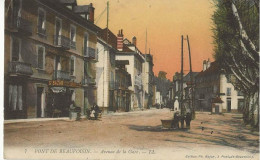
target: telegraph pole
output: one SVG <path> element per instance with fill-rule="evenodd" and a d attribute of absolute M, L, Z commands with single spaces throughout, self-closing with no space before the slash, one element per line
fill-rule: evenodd
<path fill-rule="evenodd" d="M 184 128 L 184 118 L 183 120 L 184 115 L 183 96 L 183 34 L 181 37 L 181 92 L 180 99 L 181 113 L 181 128 Z"/>
<path fill-rule="evenodd" d="M 190 74 L 191 88 L 191 101 L 190 106 L 192 114 L 192 119 L 196 118 L 195 117 L 195 111 L 194 102 L 195 98 L 194 91 L 194 86 L 195 88 L 193 81 L 192 67 L 191 58 L 191 54 L 190 49 L 189 38 L 187 34 L 187 40 L 189 55 L 190 70 Z"/>

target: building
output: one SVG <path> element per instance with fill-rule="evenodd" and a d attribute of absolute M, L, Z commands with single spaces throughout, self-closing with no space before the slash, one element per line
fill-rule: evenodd
<path fill-rule="evenodd" d="M 153 79 L 154 75 L 153 68 L 154 64 L 153 63 L 153 57 L 150 53 L 150 51 L 149 50 L 149 54 L 144 54 L 145 60 L 145 62 L 143 64 L 143 76 L 142 80 L 143 84 L 145 97 L 144 98 L 144 108 L 151 108 L 153 104 L 152 102 L 153 94 Z"/>
<path fill-rule="evenodd" d="M 5 115 L 5 119 L 26 118 L 54 117 L 59 116 L 69 116 L 69 105 L 74 101 L 75 105 L 81 107 L 81 114 L 85 115 L 85 110 L 96 102 L 95 66 L 96 60 L 96 53 L 97 35 L 98 27 L 94 25 L 94 7 L 91 5 L 78 6 L 76 0 L 62 0 L 58 1 L 46 0 L 5 0 L 5 56 L 4 81 Z"/>
<path fill-rule="evenodd" d="M 218 103 L 217 108 L 214 104 L 214 111 L 215 113 L 222 112 L 240 112 L 244 105 L 244 100 L 243 93 L 235 89 L 231 82 L 233 78 L 232 74 L 226 76 L 221 69 L 221 68 L 217 62 L 212 62 L 212 64 L 209 60 L 203 62 L 203 69 L 195 78 L 196 87 L 195 88 L 195 102 L 196 108 L 197 110 L 206 111 L 213 111 L 212 106 L 213 103 Z"/>
<path fill-rule="evenodd" d="M 156 96 L 155 97 L 156 103 L 157 105 L 161 105 L 169 107 L 171 106 L 167 106 L 170 102 L 170 96 L 169 98 L 170 94 L 169 96 L 170 87 L 171 83 L 170 80 L 162 78 L 155 76 L 154 77 L 155 89 Z"/>
<path fill-rule="evenodd" d="M 144 109 L 144 97 L 145 97 L 144 93 L 144 89 L 142 80 L 143 68 L 143 64 L 145 61 L 145 59 L 143 55 L 138 49 L 136 46 L 136 38 L 134 37 L 131 43 L 128 39 L 124 39 L 123 30 L 120 30 L 117 36 L 117 47 L 118 51 L 116 54 L 116 60 L 125 60 L 129 61 L 129 63 L 126 67 L 127 71 L 131 76 L 131 80 L 132 84 L 133 85 L 128 88 L 130 89 L 132 94 L 131 97 L 131 106 L 130 110 L 137 110 Z"/>
<path fill-rule="evenodd" d="M 106 29 L 100 29 L 98 36 L 98 42 L 97 46 L 98 52 L 98 61 L 96 64 L 96 70 L 97 92 L 98 98 L 97 105 L 101 107 L 104 113 L 115 110 L 115 97 L 114 93 L 115 85 L 115 69 L 116 65 L 115 60 L 115 55 L 117 51 L 117 38 L 109 29 L 105 28 Z"/>
<path fill-rule="evenodd" d="M 132 87 L 131 76 L 127 71 L 126 66 L 127 65 L 129 65 L 129 61 L 125 60 L 116 60 L 116 69 L 115 73 L 116 79 L 115 77 L 114 92 L 114 97 L 115 101 L 114 105 L 113 105 L 113 100 L 110 105 L 115 107 L 113 107 L 114 111 L 126 111 L 126 112 L 130 111 L 131 97 L 132 91 L 128 89 L 131 85 Z"/>

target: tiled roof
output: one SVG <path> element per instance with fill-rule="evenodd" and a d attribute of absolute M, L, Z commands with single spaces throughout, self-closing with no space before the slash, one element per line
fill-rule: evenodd
<path fill-rule="evenodd" d="M 103 40 L 109 44 L 114 48 L 117 49 L 117 38 L 109 29 L 105 28 L 103 30 L 102 28 L 98 34 L 99 37 L 103 39 Z M 107 34 L 108 32 L 108 36 L 107 38 Z"/>
<path fill-rule="evenodd" d="M 220 68 L 218 63 L 215 61 L 216 62 L 212 62 L 209 68 L 204 71 L 202 71 L 195 77 L 198 78 L 205 77 L 218 74 L 220 72 Z"/>
<path fill-rule="evenodd" d="M 188 74 L 183 77 L 183 81 L 185 82 L 189 82 L 190 80 L 190 71 Z M 192 75 L 194 81 L 195 76 L 199 74 L 199 72 L 192 72 Z"/>
<path fill-rule="evenodd" d="M 126 44 L 123 44 L 123 52 L 135 52 L 130 49 L 129 48 Z"/>

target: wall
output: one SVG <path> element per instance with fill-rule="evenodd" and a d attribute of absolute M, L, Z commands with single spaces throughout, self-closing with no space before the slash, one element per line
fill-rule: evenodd
<path fill-rule="evenodd" d="M 227 83 L 227 79 L 225 75 L 223 74 L 221 74 L 220 77 L 220 93 L 225 93 L 225 95 L 222 95 L 221 98 L 224 103 L 222 103 L 223 108 L 223 112 L 227 112 L 227 98 L 231 98 L 231 112 L 238 112 L 238 99 L 244 99 L 244 97 L 242 96 L 238 96 L 238 94 L 237 89 L 236 91 L 234 87 L 231 83 Z M 227 96 L 227 88 L 231 88 L 231 96 Z"/>

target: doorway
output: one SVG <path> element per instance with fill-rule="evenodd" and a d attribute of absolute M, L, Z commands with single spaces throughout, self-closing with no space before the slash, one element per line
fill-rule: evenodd
<path fill-rule="evenodd" d="M 216 105 L 215 108 L 215 113 L 218 114 L 219 114 L 219 105 Z"/>
<path fill-rule="evenodd" d="M 36 108 L 37 114 L 37 118 L 44 117 L 45 115 L 44 116 L 45 111 L 44 113 L 45 107 L 45 98 L 44 91 L 44 87 L 37 87 L 37 110 Z"/>
<path fill-rule="evenodd" d="M 227 112 L 231 112 L 231 99 L 229 98 L 227 98 Z"/>

